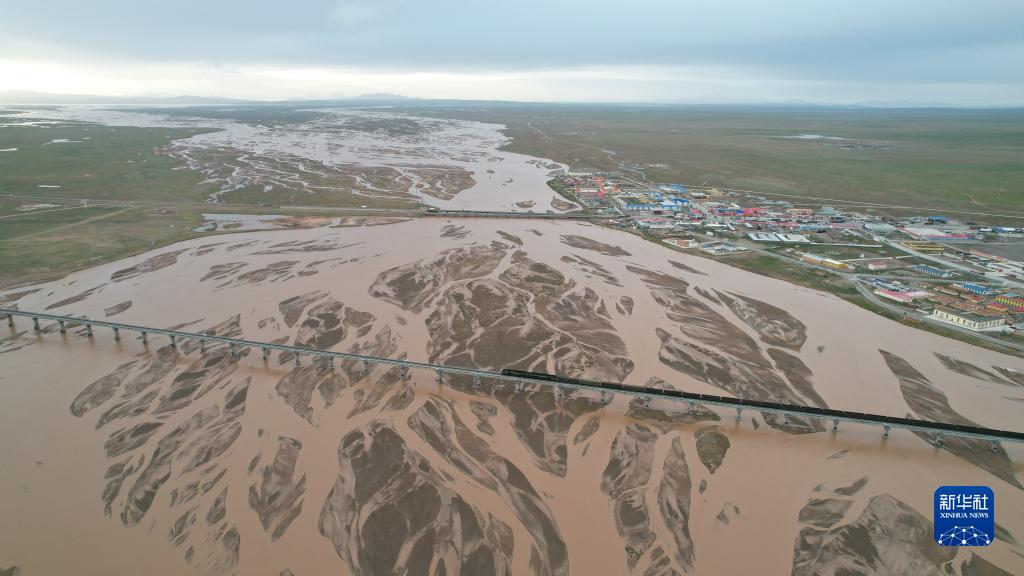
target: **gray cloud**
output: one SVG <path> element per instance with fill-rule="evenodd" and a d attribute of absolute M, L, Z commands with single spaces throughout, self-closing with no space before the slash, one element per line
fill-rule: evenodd
<path fill-rule="evenodd" d="M 766 77 L 845 83 L 1024 84 L 1024 3 L 1019 0 L 861 0 L 857 2 L 831 2 L 816 0 L 635 0 L 628 2 L 593 0 L 474 2 L 455 0 L 293 0 L 289 3 L 229 0 L 182 0 L 149 4 L 126 0 L 25 2 L 21 0 L 0 0 L 0 58 L 96 59 L 193 64 L 220 67 L 257 65 L 357 67 L 361 69 L 468 72 L 627 66 L 703 67 L 752 71 Z"/>

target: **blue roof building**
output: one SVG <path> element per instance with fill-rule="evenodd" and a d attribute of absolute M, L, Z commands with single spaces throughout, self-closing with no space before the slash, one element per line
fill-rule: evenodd
<path fill-rule="evenodd" d="M 677 203 L 669 202 L 665 202 L 660 204 L 657 209 L 659 210 L 675 212 L 681 211 L 685 206 Z"/>
<path fill-rule="evenodd" d="M 955 284 L 955 286 L 962 288 L 971 292 L 979 295 L 986 296 L 993 294 L 995 291 L 987 287 L 978 284 L 967 282 Z"/>
<path fill-rule="evenodd" d="M 953 275 L 952 272 L 940 269 L 930 266 L 922 264 L 913 267 L 912 269 L 919 272 L 933 276 L 941 278 L 947 278 Z"/>
<path fill-rule="evenodd" d="M 623 206 L 626 211 L 651 211 L 659 209 L 659 205 L 653 204 L 632 203 L 628 203 Z"/>

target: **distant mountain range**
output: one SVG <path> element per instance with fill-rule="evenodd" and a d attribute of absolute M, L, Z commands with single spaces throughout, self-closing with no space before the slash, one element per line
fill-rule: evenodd
<path fill-rule="evenodd" d="M 579 105 L 596 107 L 611 106 L 695 107 L 734 108 L 786 108 L 887 109 L 969 109 L 977 107 L 939 102 L 889 101 L 875 100 L 844 104 L 828 104 L 800 101 L 777 102 L 717 103 L 647 103 L 637 102 L 607 103 L 567 102 L 549 103 L 537 101 L 473 100 L 445 99 L 424 99 L 380 92 L 349 97 L 327 98 L 312 96 L 273 101 L 185 95 L 173 96 L 157 95 L 121 96 L 106 96 L 79 94 L 61 94 L 22 90 L 0 91 L 0 105 L 100 105 L 160 107 L 171 106 L 271 106 L 275 105 L 320 107 L 341 106 L 360 106 L 371 104 L 401 106 L 405 105 L 446 106 L 483 105 L 490 107 L 519 106 L 568 106 Z M 983 109 L 1018 109 L 1020 106 L 990 106 Z"/>
<path fill-rule="evenodd" d="M 113 104 L 126 105 L 130 104 L 151 105 L 210 105 L 238 103 L 243 101 L 234 99 L 193 96 L 136 96 L 126 97 L 73 94 L 59 94 L 22 90 L 0 91 L 0 104 L 35 105 L 84 104 Z"/>
<path fill-rule="evenodd" d="M 341 100 L 369 101 L 382 102 L 394 101 L 407 102 L 418 100 L 419 99 L 395 94 L 385 93 L 371 93 Z"/>

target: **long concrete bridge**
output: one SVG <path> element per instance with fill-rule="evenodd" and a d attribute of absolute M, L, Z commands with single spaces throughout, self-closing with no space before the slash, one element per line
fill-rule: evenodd
<path fill-rule="evenodd" d="M 692 415 L 698 407 L 711 406 L 736 410 L 736 421 L 740 421 L 744 409 L 780 415 L 787 424 L 791 417 L 804 417 L 830 422 L 832 432 L 837 433 L 841 422 L 880 426 L 883 430 L 883 437 L 888 439 L 891 429 L 896 428 L 933 435 L 937 445 L 942 446 L 944 436 L 968 438 L 991 442 L 991 450 L 997 451 L 1001 441 L 1024 442 L 1024 432 L 1020 432 L 864 413 L 661 389 L 615 383 L 595 382 L 513 370 L 497 372 L 472 368 L 428 363 L 232 338 L 210 334 L 164 329 L 70 316 L 48 314 L 0 307 L 0 318 L 6 317 L 10 328 L 16 328 L 15 317 L 30 319 L 36 332 L 42 332 L 42 321 L 54 322 L 62 334 L 73 328 L 84 329 L 86 336 L 93 338 L 95 328 L 111 329 L 116 340 L 120 339 L 122 332 L 137 332 L 145 345 L 151 335 L 166 338 L 171 346 L 187 340 L 198 342 L 202 354 L 210 343 L 226 345 L 233 356 L 245 349 L 259 349 L 265 361 L 273 350 L 294 354 L 295 365 L 301 364 L 303 358 L 327 358 L 332 368 L 337 360 L 362 362 L 367 373 L 371 364 L 399 367 L 403 379 L 408 378 L 410 370 L 433 371 L 439 384 L 447 374 L 472 378 L 474 388 L 478 388 L 483 379 L 496 380 L 513 383 L 519 393 L 527 383 L 555 387 L 556 393 L 563 388 L 582 390 L 600 394 L 602 401 L 609 402 L 616 393 L 642 398 L 647 406 L 652 399 L 670 399 L 685 405 Z"/>

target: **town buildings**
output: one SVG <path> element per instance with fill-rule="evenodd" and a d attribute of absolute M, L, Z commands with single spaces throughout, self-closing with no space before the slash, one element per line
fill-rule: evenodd
<path fill-rule="evenodd" d="M 994 293 L 994 290 L 985 286 L 979 284 L 968 282 L 962 282 L 954 285 L 954 286 L 982 296 L 988 296 Z"/>
<path fill-rule="evenodd" d="M 1008 293 L 996 297 L 995 301 L 999 303 L 1007 305 L 1011 309 L 1015 311 L 1024 310 L 1024 298 L 1016 294 Z"/>
<path fill-rule="evenodd" d="M 1005 318 L 1001 317 L 992 318 L 969 312 L 960 312 L 942 308 L 936 308 L 933 313 L 932 317 L 939 320 L 960 326 L 975 331 L 979 331 L 995 329 L 1001 327 L 1005 322 Z"/>
<path fill-rule="evenodd" d="M 915 300 L 932 296 L 930 292 L 918 290 L 905 290 L 878 289 L 873 292 L 879 296 L 893 300 L 905 304 L 910 304 Z"/>
<path fill-rule="evenodd" d="M 961 223 L 951 218 L 930 216 L 887 217 L 822 206 L 814 208 L 737 192 L 706 188 L 694 189 L 674 184 L 646 184 L 608 172 L 581 177 L 563 177 L 563 184 L 575 188 L 577 198 L 598 214 L 622 216 L 608 224 L 631 227 L 677 247 L 695 249 L 718 256 L 750 249 L 767 250 L 782 258 L 799 259 L 811 265 L 857 276 L 856 281 L 869 283 L 876 296 L 929 315 L 934 319 L 970 329 L 1024 328 L 1024 258 L 1006 258 L 1007 235 L 1024 233 L 1021 229 L 1001 229 Z M 982 244 L 998 234 L 1000 256 L 992 253 Z"/>
<path fill-rule="evenodd" d="M 800 253 L 802 260 L 808 263 L 838 270 L 849 271 L 853 269 L 852 265 L 846 262 L 841 261 L 809 253 Z"/>
<path fill-rule="evenodd" d="M 941 269 L 928 265 L 923 264 L 912 267 L 912 270 L 938 278 L 948 278 L 954 276 L 951 271 Z"/>
<path fill-rule="evenodd" d="M 874 259 L 857 260 L 855 265 L 864 267 L 871 271 L 890 270 L 888 269 L 902 268 L 906 267 L 906 264 L 900 260 L 893 258 L 878 258 Z"/>

